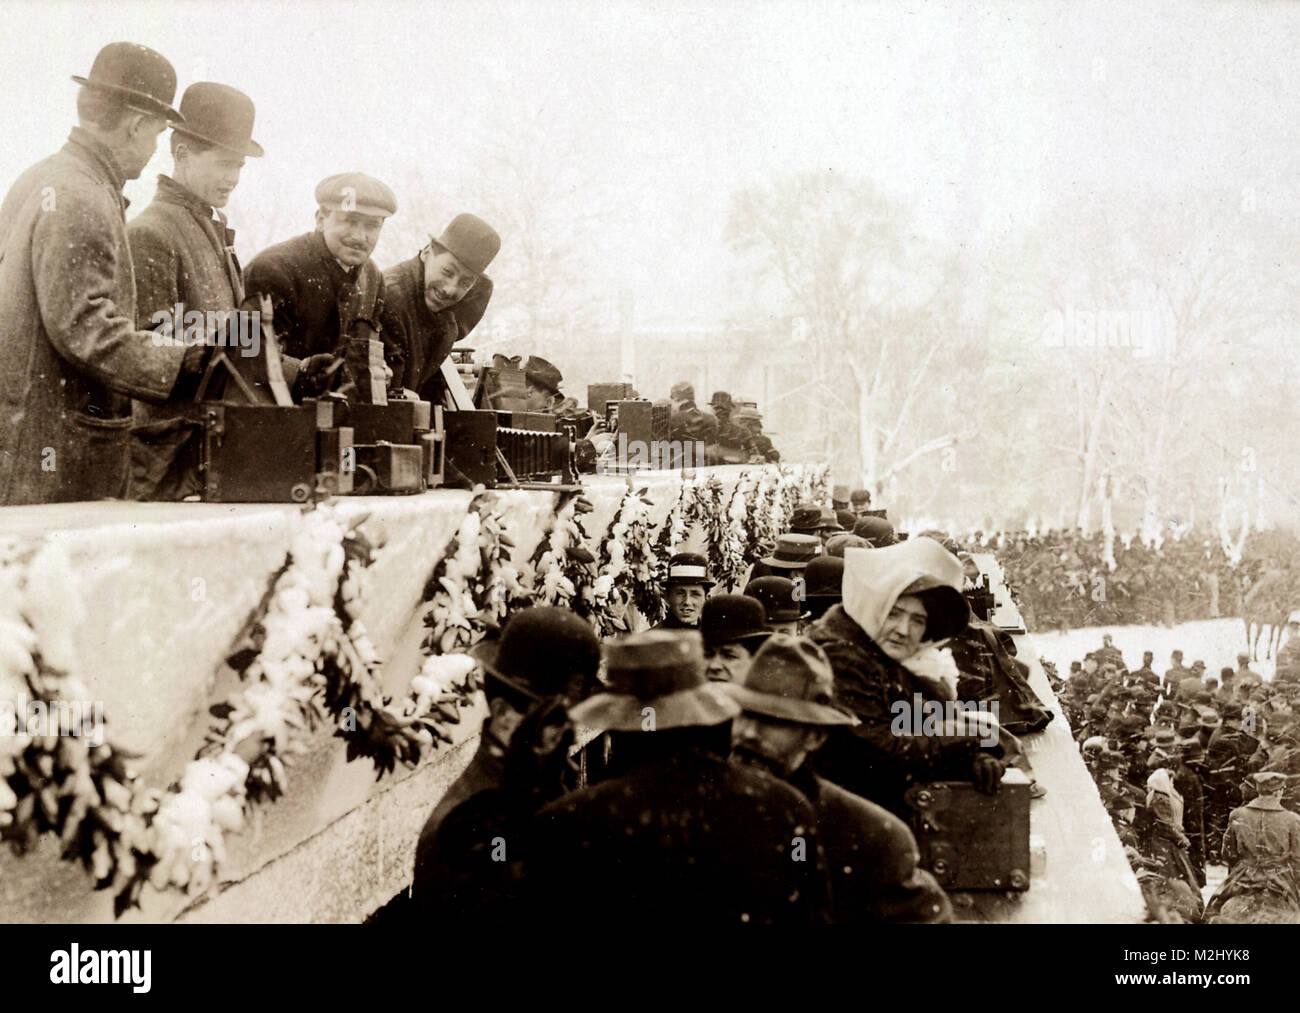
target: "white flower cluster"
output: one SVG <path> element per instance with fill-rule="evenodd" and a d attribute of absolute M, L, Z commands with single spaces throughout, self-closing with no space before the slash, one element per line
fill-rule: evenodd
<path fill-rule="evenodd" d="M 443 572 L 439 580 L 442 589 L 435 594 L 431 609 L 431 617 L 438 632 L 437 650 L 446 655 L 472 643 L 475 629 L 470 619 L 480 612 L 471 590 L 471 581 L 478 575 L 481 565 L 481 516 L 476 510 L 470 509 L 456 533 L 457 550 L 453 555 L 443 560 Z"/>
<path fill-rule="evenodd" d="M 547 537 L 547 549 L 537 561 L 535 570 L 534 603 L 542 605 L 568 606 L 577 593 L 574 583 L 565 572 L 565 566 L 571 547 L 580 546 L 583 539 L 583 533 L 577 521 L 577 498 L 572 498 L 559 513 Z M 536 582 L 536 577 L 540 577 L 540 586 Z"/>
<path fill-rule="evenodd" d="M 193 893 L 201 892 L 211 884 L 218 864 L 226 860 L 225 833 L 238 833 L 244 828 L 245 787 L 249 772 L 249 765 L 233 752 L 225 752 L 213 759 L 200 759 L 189 762 L 181 780 L 180 791 L 164 795 L 154 818 L 156 864 L 150 872 L 150 884 L 161 891 L 171 884 Z M 274 767 L 282 762 L 272 754 L 268 761 Z"/>

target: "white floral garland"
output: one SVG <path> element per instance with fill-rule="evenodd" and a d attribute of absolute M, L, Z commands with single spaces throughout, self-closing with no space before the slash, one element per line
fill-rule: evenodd
<path fill-rule="evenodd" d="M 256 646 L 242 653 L 244 684 L 227 702 L 212 709 L 225 724 L 213 729 L 202 755 L 188 763 L 176 786 L 164 792 L 141 784 L 109 743 L 94 745 L 80 736 L 0 735 L 0 830 L 17 845 L 41 829 L 59 829 L 67 850 L 94 874 L 97 886 L 117 889 L 116 911 L 137 903 L 143 882 L 196 894 L 210 886 L 226 856 L 226 838 L 245 829 L 250 805 L 276 797 L 288 787 L 285 759 L 304 750 L 308 733 L 320 718 L 326 667 L 336 665 L 362 706 L 363 718 L 384 726 L 383 735 L 411 746 L 397 755 L 407 763 L 440 738 L 438 723 L 458 720 L 456 708 L 473 690 L 473 661 L 457 651 L 477 640 L 487 622 L 500 623 L 514 604 L 578 605 L 599 628 L 621 613 L 631 589 L 656 587 L 663 562 L 656 546 L 679 547 L 691 522 L 702 520 L 717 529 L 712 544 L 730 574 L 759 528 L 782 531 L 792 501 L 827 484 L 828 472 L 762 468 L 743 473 L 721 517 L 721 488 L 716 479 L 688 478 L 654 539 L 646 500 L 629 488 L 602 547 L 604 558 L 597 569 L 578 516 L 592 508 L 580 495 L 563 502 L 529 569 L 510 563 L 499 513 L 480 504 L 466 513 L 432 596 L 428 654 L 405 699 L 391 703 L 380 692 L 380 659 L 359 617 L 366 584 L 365 568 L 347 557 L 348 528 L 328 505 L 306 511 L 257 623 Z M 30 691 L 44 701 L 91 699 L 85 685 L 41 662 L 35 633 L 24 615 L 26 563 L 16 543 L 0 544 L 0 702 Z"/>

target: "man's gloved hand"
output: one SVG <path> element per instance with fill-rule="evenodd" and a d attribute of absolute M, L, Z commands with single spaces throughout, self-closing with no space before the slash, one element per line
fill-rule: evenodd
<path fill-rule="evenodd" d="M 329 353 L 323 353 L 308 357 L 302 361 L 291 392 L 295 402 L 307 397 L 317 397 L 326 392 L 329 388 L 335 373 L 330 367 L 338 361 L 336 356 Z"/>
<path fill-rule="evenodd" d="M 972 779 L 978 790 L 986 794 L 995 794 L 998 789 L 1006 766 L 997 758 L 987 753 L 978 753 L 974 759 L 972 769 Z"/>

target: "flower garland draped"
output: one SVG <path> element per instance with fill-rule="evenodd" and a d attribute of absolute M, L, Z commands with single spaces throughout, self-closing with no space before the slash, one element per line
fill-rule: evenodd
<path fill-rule="evenodd" d="M 551 604 L 572 607 L 604 635 L 626 629 L 629 603 L 653 622 L 661 613 L 666 562 L 694 524 L 703 531 L 711 564 L 724 585 L 738 580 L 747 555 L 781 531 L 796 501 L 825 493 L 829 472 L 822 470 L 758 468 L 742 472 L 729 498 L 716 475 L 684 479 L 677 500 L 655 532 L 646 490 L 629 488 L 595 553 L 581 520 L 593 506 L 579 493 L 560 493 L 549 528 L 523 569 L 512 562 L 501 500 L 489 491 L 475 496 L 426 584 L 425 661 L 404 697 L 392 698 L 382 692 L 382 663 L 360 616 L 375 548 L 361 532 L 365 516 L 348 523 L 328 504 L 305 509 L 284 561 L 226 660 L 241 682 L 225 702 L 210 707 L 214 720 L 202 749 L 166 791 L 145 785 L 130 771 L 130 755 L 69 728 L 61 734 L 27 734 L 30 725 L 0 729 L 0 837 L 21 853 L 47 832 L 61 838 L 64 858 L 78 861 L 91 873 L 96 889 L 113 889 L 115 915 L 138 903 L 144 885 L 198 894 L 217 880 L 229 835 L 242 832 L 254 807 L 273 801 L 289 788 L 289 767 L 328 714 L 349 758 L 367 757 L 380 777 L 398 764 L 414 765 L 452 736 L 446 731 L 478 689 L 473 661 L 461 652 L 523 604 Z M 0 543 L 0 704 L 26 697 L 52 714 L 65 702 L 90 700 L 88 688 L 45 658 L 25 609 L 30 594 L 42 592 L 26 579 L 33 549 Z"/>

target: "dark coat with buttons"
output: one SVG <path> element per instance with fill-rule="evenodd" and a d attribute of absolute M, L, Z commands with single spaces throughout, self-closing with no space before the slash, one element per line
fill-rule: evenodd
<path fill-rule="evenodd" d="M 409 388 L 425 395 L 455 343 L 469 334 L 482 318 L 493 293 L 493 282 L 484 274 L 458 302 L 435 313 L 430 311 L 424 299 L 424 263 L 416 256 L 384 271 L 385 291 L 381 335 L 385 348 L 385 359 L 394 372 L 393 385 Z"/>
<path fill-rule="evenodd" d="M 245 284 L 248 297 L 271 296 L 274 327 L 283 353 L 296 359 L 324 353 L 343 355 L 343 345 L 355 322 L 362 319 L 377 327 L 384 310 L 384 279 L 373 259 L 358 267 L 346 271 L 330 253 L 320 232 L 310 232 L 265 249 L 250 262 L 245 272 Z"/>
<path fill-rule="evenodd" d="M 176 386 L 185 348 L 155 345 L 151 334 L 137 329 L 135 276 L 126 231 L 122 173 L 109 149 L 82 128 L 74 128 L 64 149 L 27 170 L 11 188 L 0 208 L 0 357 L 5 365 L 0 374 L 0 505 L 124 497 L 128 483 L 131 398 L 161 403 Z"/>

